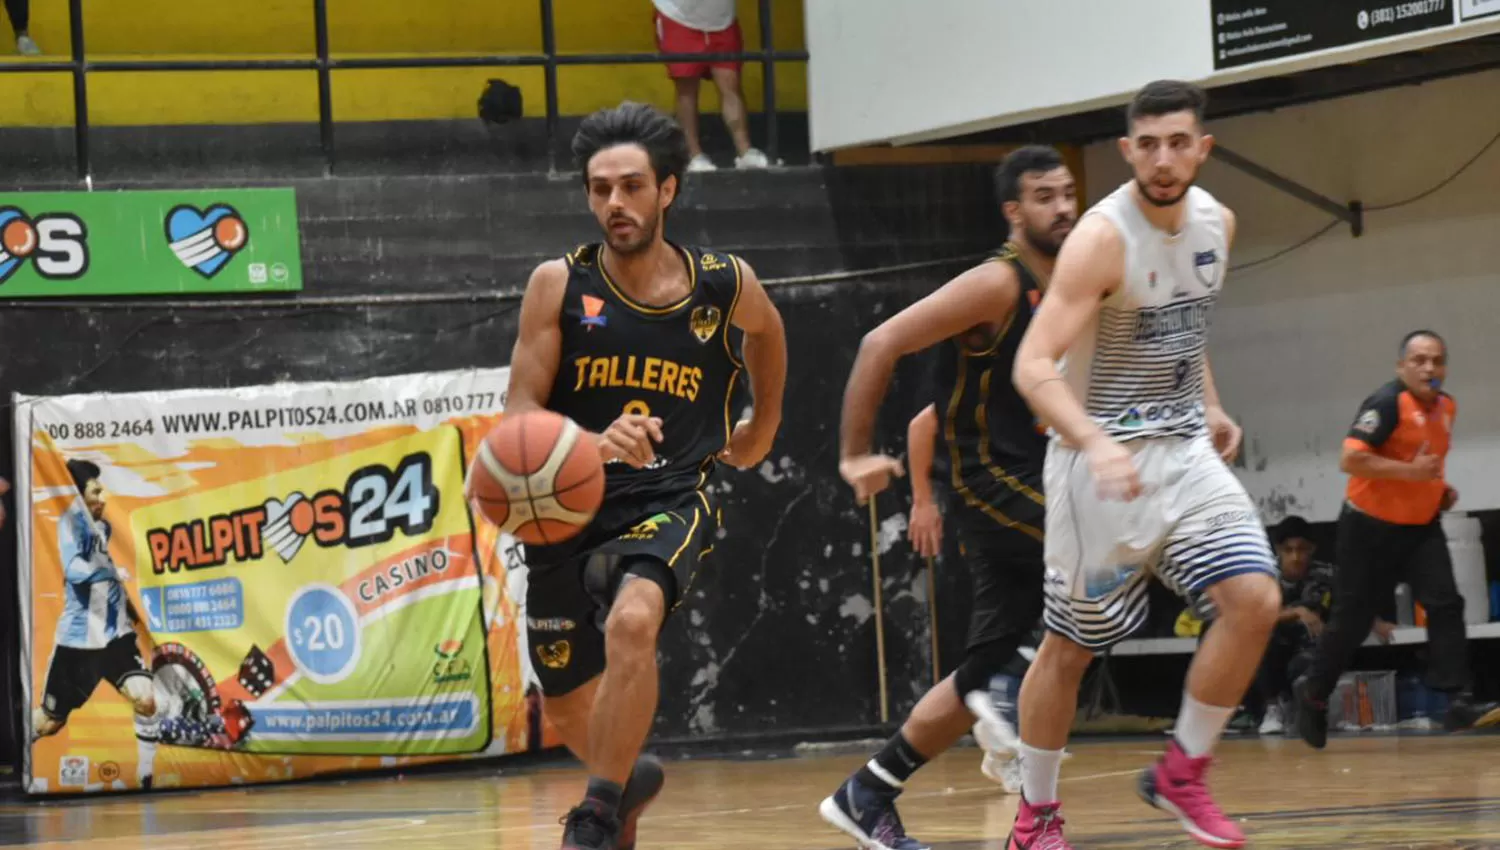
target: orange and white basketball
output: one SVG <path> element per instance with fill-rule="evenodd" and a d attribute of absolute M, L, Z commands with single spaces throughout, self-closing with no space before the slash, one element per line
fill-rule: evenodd
<path fill-rule="evenodd" d="M 603 500 L 605 477 L 596 437 L 568 418 L 548 410 L 535 410 L 505 415 L 481 443 L 469 471 L 466 492 L 476 511 L 503 531 L 528 544 L 555 544 L 574 537 L 592 520 Z"/>

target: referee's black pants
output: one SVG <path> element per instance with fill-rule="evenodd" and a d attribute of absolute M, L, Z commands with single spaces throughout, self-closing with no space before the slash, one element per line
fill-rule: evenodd
<path fill-rule="evenodd" d="M 1458 591 L 1446 538 L 1437 518 L 1425 525 L 1399 525 L 1379 520 L 1345 505 L 1338 522 L 1336 548 L 1337 559 L 1331 615 L 1308 673 L 1311 698 L 1326 699 L 1370 632 L 1377 614 L 1389 605 L 1398 582 L 1405 581 L 1412 586 L 1414 597 L 1426 610 L 1429 653 L 1426 683 L 1435 690 L 1451 693 L 1467 691 L 1470 686 L 1466 629 L 1463 619 L 1464 601 Z"/>

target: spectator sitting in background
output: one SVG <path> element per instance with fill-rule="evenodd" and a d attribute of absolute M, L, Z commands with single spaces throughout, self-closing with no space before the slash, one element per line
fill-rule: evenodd
<path fill-rule="evenodd" d="M 1313 559 L 1316 549 L 1308 521 L 1299 516 L 1288 516 L 1270 531 L 1280 566 L 1283 606 L 1254 683 L 1254 701 L 1260 709 L 1259 733 L 1263 735 L 1283 734 L 1285 727 L 1285 704 L 1291 697 L 1291 683 L 1309 664 L 1308 653 L 1313 649 L 1330 611 L 1334 566 Z"/>
<path fill-rule="evenodd" d="M 686 134 L 691 159 L 688 172 L 716 171 L 715 163 L 702 151 L 698 122 L 698 105 L 700 82 L 704 77 L 713 79 L 720 93 L 721 111 L 738 153 L 735 164 L 739 169 L 766 168 L 769 164 L 765 155 L 750 144 L 747 112 L 741 87 L 740 72 L 741 64 L 737 61 L 668 63 L 667 69 L 676 86 L 676 118 Z M 653 0 L 656 9 L 655 20 L 658 49 L 664 53 L 736 53 L 743 49 L 742 33 L 735 16 L 735 0 Z"/>
<path fill-rule="evenodd" d="M 1258 724 L 1260 735 L 1277 735 L 1284 733 L 1292 682 L 1308 668 L 1318 638 L 1331 612 L 1334 566 L 1314 559 L 1317 547 L 1312 538 L 1311 526 L 1303 517 L 1292 515 L 1285 518 L 1268 533 L 1277 552 L 1281 576 L 1283 606 L 1255 679 L 1247 708 Z M 1212 615 L 1204 600 L 1187 610 L 1179 620 L 1178 633 L 1198 636 L 1207 626 L 1195 631 L 1191 624 L 1198 619 L 1209 620 Z M 1383 642 L 1389 642 L 1395 625 L 1378 617 L 1372 632 Z"/>
<path fill-rule="evenodd" d="M 29 36 L 29 0 L 4 0 L 4 4 L 13 29 L 15 33 L 17 49 L 20 54 L 28 56 L 35 56 L 40 55 L 42 51 L 35 41 Z"/>

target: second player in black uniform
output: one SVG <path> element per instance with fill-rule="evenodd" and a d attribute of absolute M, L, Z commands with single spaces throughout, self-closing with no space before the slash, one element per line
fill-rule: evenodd
<path fill-rule="evenodd" d="M 786 353 L 780 316 L 749 266 L 733 255 L 667 243 L 662 226 L 688 160 L 685 138 L 675 122 L 648 106 L 627 103 L 586 117 L 572 143 L 591 206 L 606 239 L 539 266 L 527 286 L 512 360 L 507 413 L 542 407 L 564 414 L 599 437 L 607 478 L 603 505 L 590 525 L 570 541 L 526 548 L 528 638 L 548 717 L 590 773 L 585 800 L 566 817 L 563 850 L 628 850 L 635 845 L 635 818 L 662 786 L 660 763 L 639 755 L 655 714 L 658 691 L 656 641 L 665 616 L 685 598 L 718 527 L 718 511 L 706 489 L 720 461 L 747 469 L 765 457 L 779 428 Z M 750 419 L 736 423 L 736 386 L 747 371 L 754 409 Z M 744 333 L 739 347 L 730 339 L 731 327 Z"/>
<path fill-rule="evenodd" d="M 965 659 L 951 675 L 923 696 L 895 738 L 819 806 L 824 819 L 868 848 L 923 850 L 927 845 L 906 836 L 893 803 L 912 773 L 956 742 L 971 727 L 989 757 L 1005 758 L 1017 745 L 1014 716 L 1008 719 L 989 697 L 991 677 L 1025 671 L 1017 649 L 1041 619 L 1043 600 L 1043 505 L 1041 482 L 1046 443 L 1032 414 L 1009 380 L 1014 354 L 1050 274 L 1056 253 L 1078 217 L 1075 181 L 1055 148 L 1031 145 L 1010 154 L 997 171 L 997 190 L 1013 235 L 997 257 L 957 277 L 864 336 L 844 397 L 840 472 L 863 502 L 902 473 L 900 461 L 871 452 L 874 421 L 897 358 L 937 345 L 933 404 L 922 414 L 935 420 L 948 461 L 949 509 L 973 578 L 974 605 Z"/>

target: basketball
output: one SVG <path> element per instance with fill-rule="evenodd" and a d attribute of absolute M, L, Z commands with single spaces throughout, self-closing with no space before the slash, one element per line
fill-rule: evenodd
<path fill-rule="evenodd" d="M 606 482 L 596 437 L 568 418 L 548 410 L 535 410 L 506 415 L 485 437 L 470 468 L 466 491 L 475 510 L 501 530 L 528 544 L 555 544 L 574 537 L 592 520 L 601 503 Z"/>

